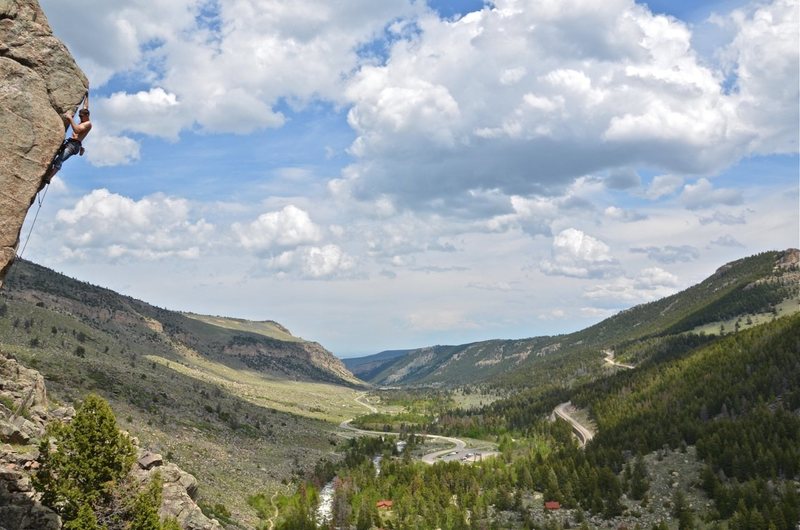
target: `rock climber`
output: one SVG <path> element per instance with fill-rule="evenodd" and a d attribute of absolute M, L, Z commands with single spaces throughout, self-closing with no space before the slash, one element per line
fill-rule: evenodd
<path fill-rule="evenodd" d="M 83 103 L 83 107 L 79 110 L 78 114 L 80 122 L 76 123 L 71 112 L 64 113 L 63 118 L 66 126 L 72 126 L 72 136 L 66 139 L 53 159 L 47 178 L 47 182 L 61 169 L 62 163 L 75 154 L 83 155 L 85 151 L 82 145 L 82 141 L 86 138 L 92 127 L 90 119 L 89 102 L 89 94 L 87 90 Z"/>

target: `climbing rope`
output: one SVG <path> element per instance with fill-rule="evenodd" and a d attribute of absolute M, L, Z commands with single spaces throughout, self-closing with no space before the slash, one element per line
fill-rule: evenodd
<path fill-rule="evenodd" d="M 37 199 L 38 207 L 35 215 L 32 222 L 28 233 L 21 251 L 16 256 L 21 259 L 29 242 L 34 228 L 40 212 L 49 187 L 49 182 L 45 185 L 44 190 L 37 193 Z"/>

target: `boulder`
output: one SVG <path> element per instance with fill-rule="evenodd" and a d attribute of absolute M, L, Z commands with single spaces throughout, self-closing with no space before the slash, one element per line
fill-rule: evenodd
<path fill-rule="evenodd" d="M 146 452 L 139 458 L 137 462 L 139 466 L 143 469 L 148 470 L 154 467 L 162 466 L 163 462 L 163 459 L 161 455 L 156 453 Z"/>
<path fill-rule="evenodd" d="M 0 137 L 0 243 L 0 288 L 7 271 L 14 259 L 23 221 L 43 181 L 44 176 L 51 160 L 64 138 L 65 128 L 61 115 L 79 104 L 88 88 L 88 81 L 64 45 L 54 36 L 47 20 L 36 0 L 0 0 L 0 129 L 3 133 Z"/>
<path fill-rule="evenodd" d="M 139 469 L 133 473 L 142 484 L 149 482 L 155 473 L 159 473 L 163 481 L 163 500 L 160 512 L 161 517 L 175 517 L 183 530 L 222 530 L 220 523 L 205 516 L 195 502 L 198 487 L 196 477 L 182 470 L 172 462 L 160 467 L 155 467 L 148 470 Z"/>
<path fill-rule="evenodd" d="M 21 445 L 27 445 L 30 441 L 30 436 L 24 432 L 15 424 L 4 421 L 0 421 L 0 442 Z"/>

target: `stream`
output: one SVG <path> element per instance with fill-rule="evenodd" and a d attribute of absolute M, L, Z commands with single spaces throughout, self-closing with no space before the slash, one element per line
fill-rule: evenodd
<path fill-rule="evenodd" d="M 336 478 L 332 479 L 319 491 L 319 502 L 316 513 L 318 525 L 324 525 L 331 521 L 332 517 L 333 501 L 335 491 L 334 486 Z M 371 460 L 375 468 L 376 476 L 380 474 L 381 468 L 382 455 L 377 455 Z"/>

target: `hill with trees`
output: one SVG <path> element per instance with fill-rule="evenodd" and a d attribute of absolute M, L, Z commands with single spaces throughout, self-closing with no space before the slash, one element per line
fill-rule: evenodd
<path fill-rule="evenodd" d="M 625 310 L 593 326 L 571 334 L 515 340 L 493 340 L 453 346 L 435 346 L 412 350 L 403 355 L 371 360 L 368 371 L 361 372 L 363 378 L 376 385 L 453 386 L 480 383 L 502 388 L 538 386 L 551 383 L 560 386 L 569 381 L 579 382 L 603 374 L 603 357 L 606 350 L 615 350 L 618 357 L 642 362 L 659 350 L 658 344 L 690 332 L 714 335 L 749 327 L 777 316 L 800 311 L 800 250 L 790 249 L 785 251 L 766 252 L 726 264 L 701 283 L 668 297 Z M 358 359 L 347 361 L 356 367 Z"/>

